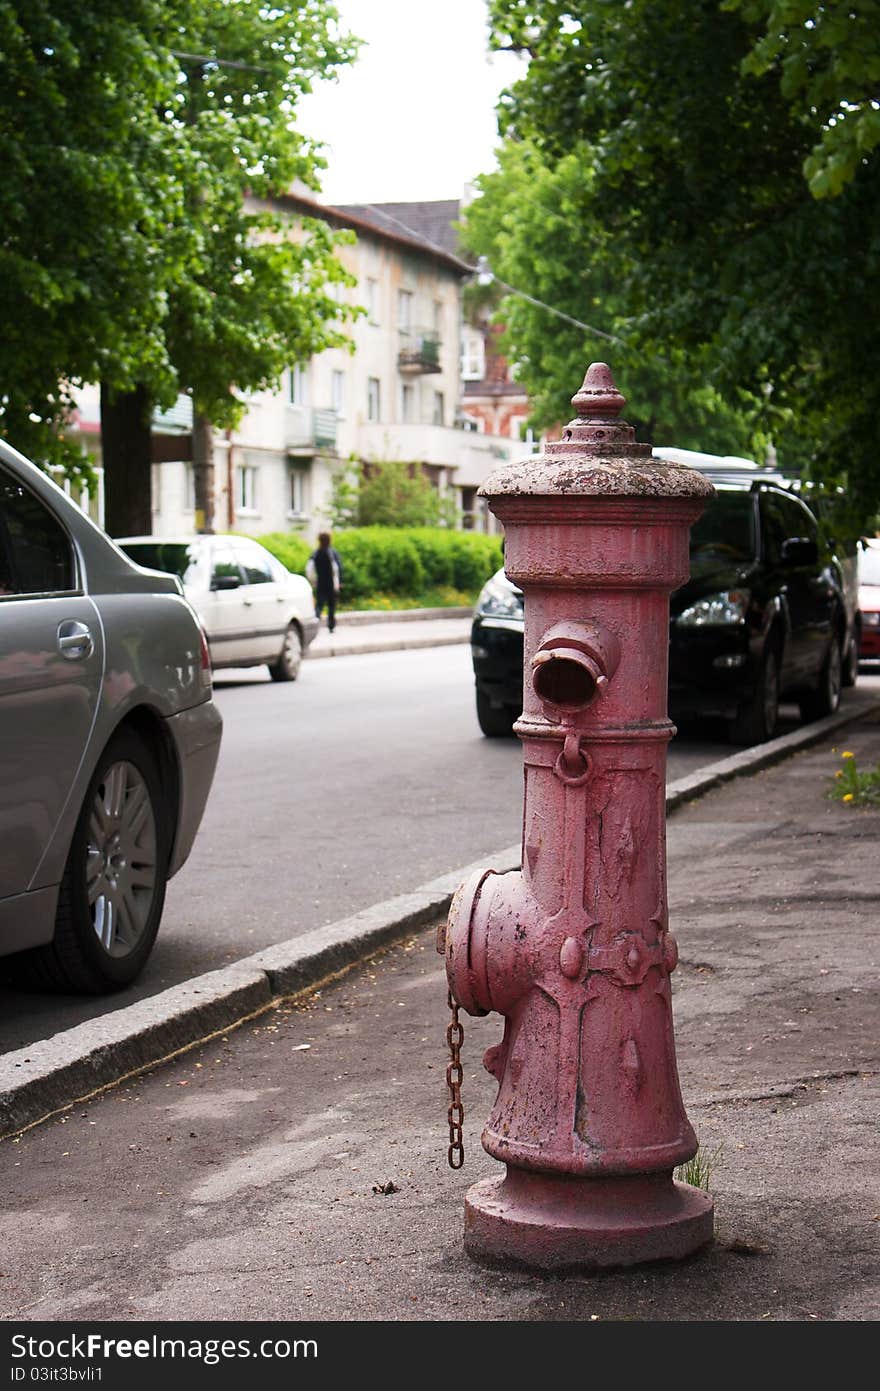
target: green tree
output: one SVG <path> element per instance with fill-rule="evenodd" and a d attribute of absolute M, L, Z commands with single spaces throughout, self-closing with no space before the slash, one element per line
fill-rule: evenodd
<path fill-rule="evenodd" d="M 589 361 L 610 356 L 628 400 L 626 416 L 641 437 L 655 442 L 732 453 L 766 449 L 767 438 L 767 398 L 742 395 L 734 409 L 705 380 L 700 357 L 688 359 L 682 349 L 638 335 L 614 286 L 614 241 L 594 213 L 595 174 L 585 149 L 550 164 L 530 141 L 509 142 L 500 152 L 498 172 L 479 179 L 481 196 L 468 206 L 462 235 L 473 252 L 485 256 L 500 279 L 525 293 L 505 295 L 498 283 L 466 290 L 470 316 L 492 315 L 505 325 L 504 343 L 517 364 L 517 376 L 532 402 L 532 424 L 545 429 L 571 418 L 571 401 Z M 573 228 L 589 228 L 583 237 L 571 234 Z"/>
<path fill-rule="evenodd" d="M 880 289 L 880 165 L 865 155 L 832 197 L 815 198 L 803 174 L 830 119 L 812 109 L 807 89 L 784 87 L 778 61 L 756 61 L 770 24 L 767 4 L 726 8 L 716 0 L 633 0 L 625 5 L 598 2 L 565 5 L 558 0 L 493 0 L 494 42 L 532 53 L 527 74 L 502 101 L 499 118 L 508 143 L 532 142 L 554 174 L 571 158 L 586 169 L 581 221 L 567 224 L 565 261 L 589 260 L 599 241 L 628 346 L 685 356 L 733 411 L 742 401 L 765 403 L 762 427 L 771 426 L 781 462 L 818 476 L 846 481 L 862 512 L 874 510 L 880 497 L 874 437 L 880 399 L 880 326 L 873 311 Z M 836 76 L 841 90 L 862 101 L 862 90 L 846 69 Z M 792 25 L 788 44 L 809 47 L 814 40 Z M 857 6 L 859 16 L 878 11 L 873 3 Z"/>
<path fill-rule="evenodd" d="M 274 384 L 285 366 L 343 339 L 344 311 L 331 289 L 348 278 L 333 253 L 340 239 L 321 222 L 292 225 L 272 212 L 267 200 L 299 179 L 315 188 L 323 160 L 294 124 L 295 103 L 317 78 L 330 76 L 356 53 L 356 42 L 338 33 L 336 9 L 325 0 L 302 0 L 297 6 L 269 8 L 258 0 L 134 0 L 123 8 L 106 0 L 0 0 L 0 126 L 9 173 L 0 192 L 2 305 L 8 330 L 0 347 L 0 428 L 13 443 L 43 459 L 71 457 L 63 431 L 71 406 L 71 385 L 101 381 L 109 530 L 149 529 L 149 418 L 155 404 L 170 405 L 180 390 L 193 396 L 197 441 L 207 439 L 210 423 L 229 427 L 240 417 L 245 392 Z"/>
<path fill-rule="evenodd" d="M 162 107 L 173 89 L 174 64 L 167 54 L 176 37 L 172 8 L 156 0 L 134 0 L 122 7 L 109 0 L 0 0 L 0 138 L 4 152 L 4 174 L 0 186 L 0 308 L 4 329 L 0 342 L 0 431 L 9 441 L 43 461 L 85 467 L 85 455 L 67 442 L 63 430 L 71 409 L 70 383 L 101 380 L 111 368 L 119 381 L 137 369 L 159 388 L 172 389 L 173 374 L 162 332 L 168 284 L 182 264 L 183 186 L 168 167 Z"/>
<path fill-rule="evenodd" d="M 880 4 L 875 0 L 859 0 L 859 4 L 817 3 L 813 0 L 723 0 L 725 10 L 736 11 L 762 31 L 742 64 L 744 72 L 759 75 L 773 71 L 779 78 L 783 95 L 809 118 L 816 141 L 802 168 L 815 197 L 836 196 L 853 179 L 859 167 L 867 163 L 880 143 Z"/>
<path fill-rule="evenodd" d="M 359 466 L 356 513 L 352 519 L 357 526 L 411 527 L 449 525 L 454 524 L 454 504 L 451 498 L 441 496 L 417 465 L 397 460 L 389 460 Z"/>
<path fill-rule="evenodd" d="M 197 509 L 210 530 L 209 493 L 204 481 L 212 474 L 211 427 L 233 428 L 241 417 L 246 393 L 275 385 L 286 367 L 346 341 L 342 325 L 354 312 L 334 297 L 334 287 L 354 283 L 335 256 L 335 249 L 351 236 L 333 232 L 319 219 L 298 219 L 295 227 L 267 201 L 297 180 L 316 188 L 323 159 L 294 125 L 295 104 L 316 78 L 331 75 L 357 51 L 355 42 L 335 36 L 336 9 L 325 0 L 306 0 L 295 7 L 268 7 L 260 0 L 188 0 L 187 53 L 176 52 L 180 66 L 174 106 L 165 114 L 169 125 L 184 146 L 189 181 L 185 196 L 193 234 L 191 262 L 169 298 L 167 339 L 180 386 L 193 397 Z"/>

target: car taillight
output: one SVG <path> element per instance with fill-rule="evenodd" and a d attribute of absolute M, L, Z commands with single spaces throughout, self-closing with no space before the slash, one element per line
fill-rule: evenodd
<path fill-rule="evenodd" d="M 203 687 L 210 691 L 212 687 L 212 670 L 210 652 L 205 632 L 203 628 L 199 624 L 200 648 L 200 657 L 201 679 Z"/>

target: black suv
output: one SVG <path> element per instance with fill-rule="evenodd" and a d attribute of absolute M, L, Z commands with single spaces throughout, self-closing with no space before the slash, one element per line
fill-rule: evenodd
<path fill-rule="evenodd" d="M 716 486 L 716 494 L 691 531 L 690 580 L 672 595 L 670 607 L 669 707 L 672 717 L 719 716 L 727 720 L 732 743 L 753 744 L 773 736 L 782 696 L 797 700 L 803 720 L 814 720 L 837 710 L 842 683 L 855 681 L 855 666 L 843 660 L 852 648 L 851 617 L 845 600 L 840 563 L 823 540 L 814 514 L 774 472 L 740 464 L 713 468 L 707 455 L 704 464 L 699 465 Z M 483 732 L 491 737 L 509 734 L 522 706 L 523 597 L 500 570 L 483 589 L 474 612 L 471 637 L 478 721 Z"/>

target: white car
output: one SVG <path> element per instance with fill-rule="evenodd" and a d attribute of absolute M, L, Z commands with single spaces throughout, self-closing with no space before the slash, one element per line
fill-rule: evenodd
<path fill-rule="evenodd" d="M 312 590 L 306 578 L 292 573 L 258 542 L 238 535 L 222 534 L 163 538 L 147 536 L 118 538 L 117 544 L 132 560 L 145 567 L 178 575 L 186 597 L 197 612 L 207 636 L 213 669 L 267 665 L 273 681 L 295 681 L 303 658 L 319 629 Z"/>

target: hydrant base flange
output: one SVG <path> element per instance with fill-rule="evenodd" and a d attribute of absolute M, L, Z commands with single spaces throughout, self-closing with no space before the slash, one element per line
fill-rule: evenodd
<path fill-rule="evenodd" d="M 673 1180 L 671 1173 L 583 1180 L 509 1168 L 506 1174 L 479 1181 L 466 1195 L 464 1245 L 469 1256 L 484 1263 L 543 1271 L 588 1270 L 631 1266 L 653 1261 L 683 1259 L 709 1244 L 713 1238 L 714 1204 L 706 1192 Z"/>

